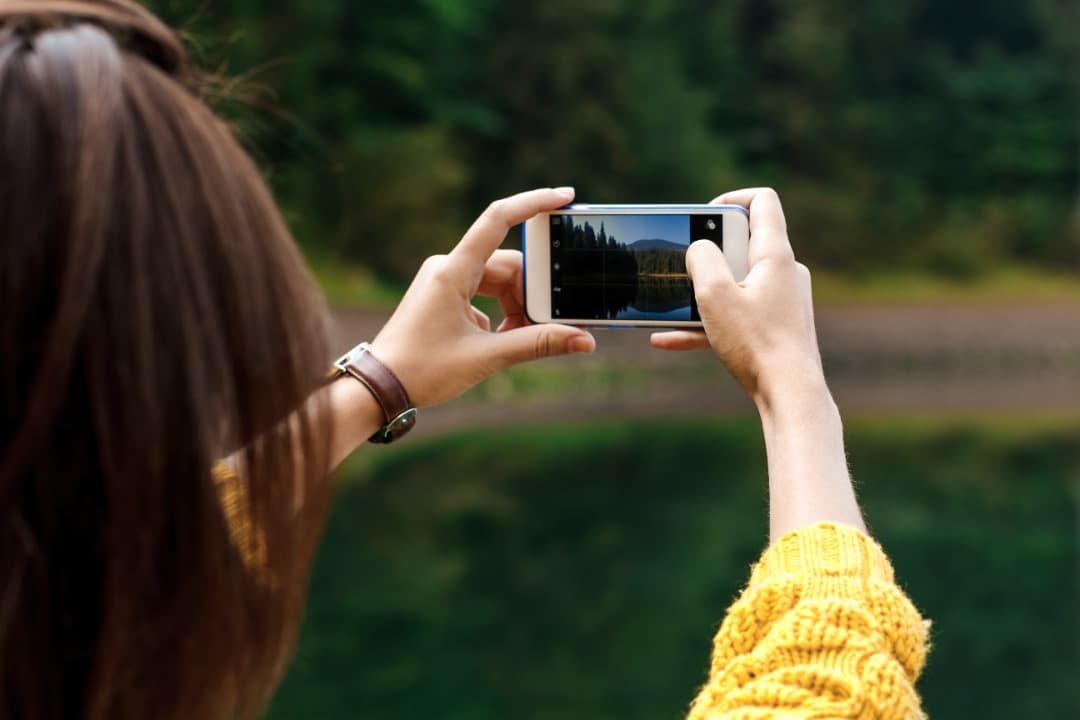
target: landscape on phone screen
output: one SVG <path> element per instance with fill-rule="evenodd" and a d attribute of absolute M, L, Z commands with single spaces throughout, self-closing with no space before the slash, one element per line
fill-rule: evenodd
<path fill-rule="evenodd" d="M 699 317 L 685 260 L 686 250 L 693 241 L 707 238 L 722 247 L 723 215 L 661 214 L 553 214 L 550 218 L 552 318 L 566 320 L 673 321 L 698 321 Z"/>

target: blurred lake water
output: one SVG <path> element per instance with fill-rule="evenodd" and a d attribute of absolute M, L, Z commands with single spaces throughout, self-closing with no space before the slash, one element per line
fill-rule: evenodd
<path fill-rule="evenodd" d="M 360 455 L 342 473 L 334 513 L 316 567 L 301 649 L 270 718 L 557 718 L 568 720 L 680 718 L 706 674 L 712 635 L 766 541 L 765 461 L 759 428 L 753 419 L 586 421 L 568 419 L 460 433 Z M 1080 423 L 895 419 L 847 422 L 849 457 L 870 527 L 889 552 L 903 586 L 933 623 L 933 652 L 921 686 L 930 717 L 1074 717 L 1080 702 L 1079 614 L 1077 504 L 1080 487 Z"/>
<path fill-rule="evenodd" d="M 816 319 L 826 372 L 839 405 L 844 413 L 875 414 L 1027 415 L 1080 413 L 1080 303 L 1042 303 L 922 305 L 827 305 L 819 307 Z M 458 402 L 428 410 L 416 433 L 434 435 L 460 428 L 532 419 L 709 416 L 753 411 L 743 394 L 709 353 L 666 353 L 649 348 L 647 330 L 596 330 L 598 349 L 594 356 L 551 359 L 495 378 Z M 342 311 L 337 314 L 338 347 L 344 352 L 360 337 L 373 337 L 387 317 L 382 312 Z"/>
<path fill-rule="evenodd" d="M 600 348 L 594 357 L 560 359 L 498 377 L 446 407 L 424 412 L 415 436 L 391 449 L 363 449 L 341 472 L 338 498 L 313 579 L 309 614 L 296 661 L 269 718 L 558 718 L 568 720 L 681 718 L 707 671 L 711 636 L 766 541 L 766 468 L 760 430 L 748 402 L 709 354 L 675 355 L 648 350 L 646 332 L 600 332 Z M 870 527 L 890 553 L 902 584 L 933 624 L 931 660 L 920 685 L 930 717 L 1076 717 L 1080 707 L 1080 315 L 1075 305 L 822 307 L 817 317 L 826 366 L 844 415 L 850 461 Z M 373 335 L 385 316 L 368 313 L 340 313 L 340 345 Z"/>

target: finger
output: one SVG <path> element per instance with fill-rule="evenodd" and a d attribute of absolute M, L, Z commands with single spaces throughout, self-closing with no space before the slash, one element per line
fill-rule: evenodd
<path fill-rule="evenodd" d="M 778 194 L 771 188 L 749 188 L 729 192 L 715 198 L 710 204 L 732 204 L 744 206 L 749 212 L 749 227 L 750 235 L 749 258 L 751 266 L 764 259 L 791 260 L 794 256 L 787 232 L 785 215 Z"/>
<path fill-rule="evenodd" d="M 522 306 L 524 302 L 522 274 L 523 268 L 523 257 L 521 252 L 516 250 L 496 250 L 486 264 L 475 293 L 482 296 L 500 298 L 508 294 Z"/>
<path fill-rule="evenodd" d="M 737 295 L 739 288 L 721 250 L 712 241 L 702 240 L 694 243 L 688 248 L 686 260 L 688 272 L 691 278 L 693 290 L 700 316 L 704 321 L 709 322 L 724 318 L 726 313 L 730 313 L 733 302 L 738 299 Z"/>
<path fill-rule="evenodd" d="M 781 203 L 778 195 L 774 189 L 769 187 L 741 189 L 725 193 L 713 199 L 709 204 L 720 204 L 739 205 L 746 208 L 750 213 L 751 233 L 756 229 L 763 229 L 770 227 L 781 232 L 786 232 L 786 221 Z M 759 215 L 754 215 L 755 209 Z"/>
<path fill-rule="evenodd" d="M 504 319 L 500 324 L 496 331 L 498 333 L 506 332 L 530 325 L 530 322 L 523 312 L 511 314 L 507 313 Z"/>
<path fill-rule="evenodd" d="M 524 304 L 522 270 L 522 256 L 520 252 L 511 250 L 497 250 L 487 264 L 475 294 L 482 296 L 497 298 L 504 316 L 509 317 L 520 315 L 524 317 Z"/>
<path fill-rule="evenodd" d="M 686 267 L 695 289 L 695 294 L 700 297 L 700 291 L 707 289 L 714 290 L 724 289 L 735 285 L 734 276 L 721 250 L 714 242 L 707 240 L 700 240 L 691 244 L 686 253 Z"/>
<path fill-rule="evenodd" d="M 552 324 L 532 325 L 494 334 L 488 338 L 496 360 L 500 367 L 504 368 L 521 363 L 543 358 L 578 353 L 591 354 L 597 345 L 592 335 L 575 327 Z"/>
<path fill-rule="evenodd" d="M 491 328 L 491 321 L 488 315 L 476 307 L 471 307 L 473 317 L 478 327 L 486 332 L 490 332 Z"/>
<path fill-rule="evenodd" d="M 450 254 L 451 259 L 462 266 L 475 269 L 478 276 L 486 262 L 503 241 L 509 229 L 541 212 L 557 209 L 569 203 L 575 197 L 573 188 L 547 188 L 525 192 L 493 202 L 473 224 Z"/>
<path fill-rule="evenodd" d="M 658 349 L 673 351 L 691 351 L 711 348 L 708 338 L 703 331 L 671 331 L 660 333 L 654 333 L 650 339 L 652 346 Z"/>

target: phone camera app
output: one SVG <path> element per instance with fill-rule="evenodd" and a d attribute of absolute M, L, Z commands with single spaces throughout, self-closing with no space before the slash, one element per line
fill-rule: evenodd
<path fill-rule="evenodd" d="M 557 317 L 600 320 L 649 321 L 694 321 L 699 319 L 685 260 L 686 250 L 693 240 L 704 239 L 723 246 L 723 218 L 722 214 L 670 213 L 640 214 L 587 214 L 563 215 L 558 228 L 552 227 L 550 243 L 551 312 Z"/>

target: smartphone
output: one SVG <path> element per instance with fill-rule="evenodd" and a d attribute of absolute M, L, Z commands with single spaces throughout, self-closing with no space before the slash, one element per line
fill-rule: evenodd
<path fill-rule="evenodd" d="M 685 261 L 686 250 L 692 242 L 703 238 L 720 246 L 737 281 L 748 274 L 748 210 L 738 205 L 596 205 L 576 204 L 529 219 L 522 227 L 523 254 L 525 258 L 524 287 L 526 313 L 531 322 L 632 327 L 702 327 Z"/>

